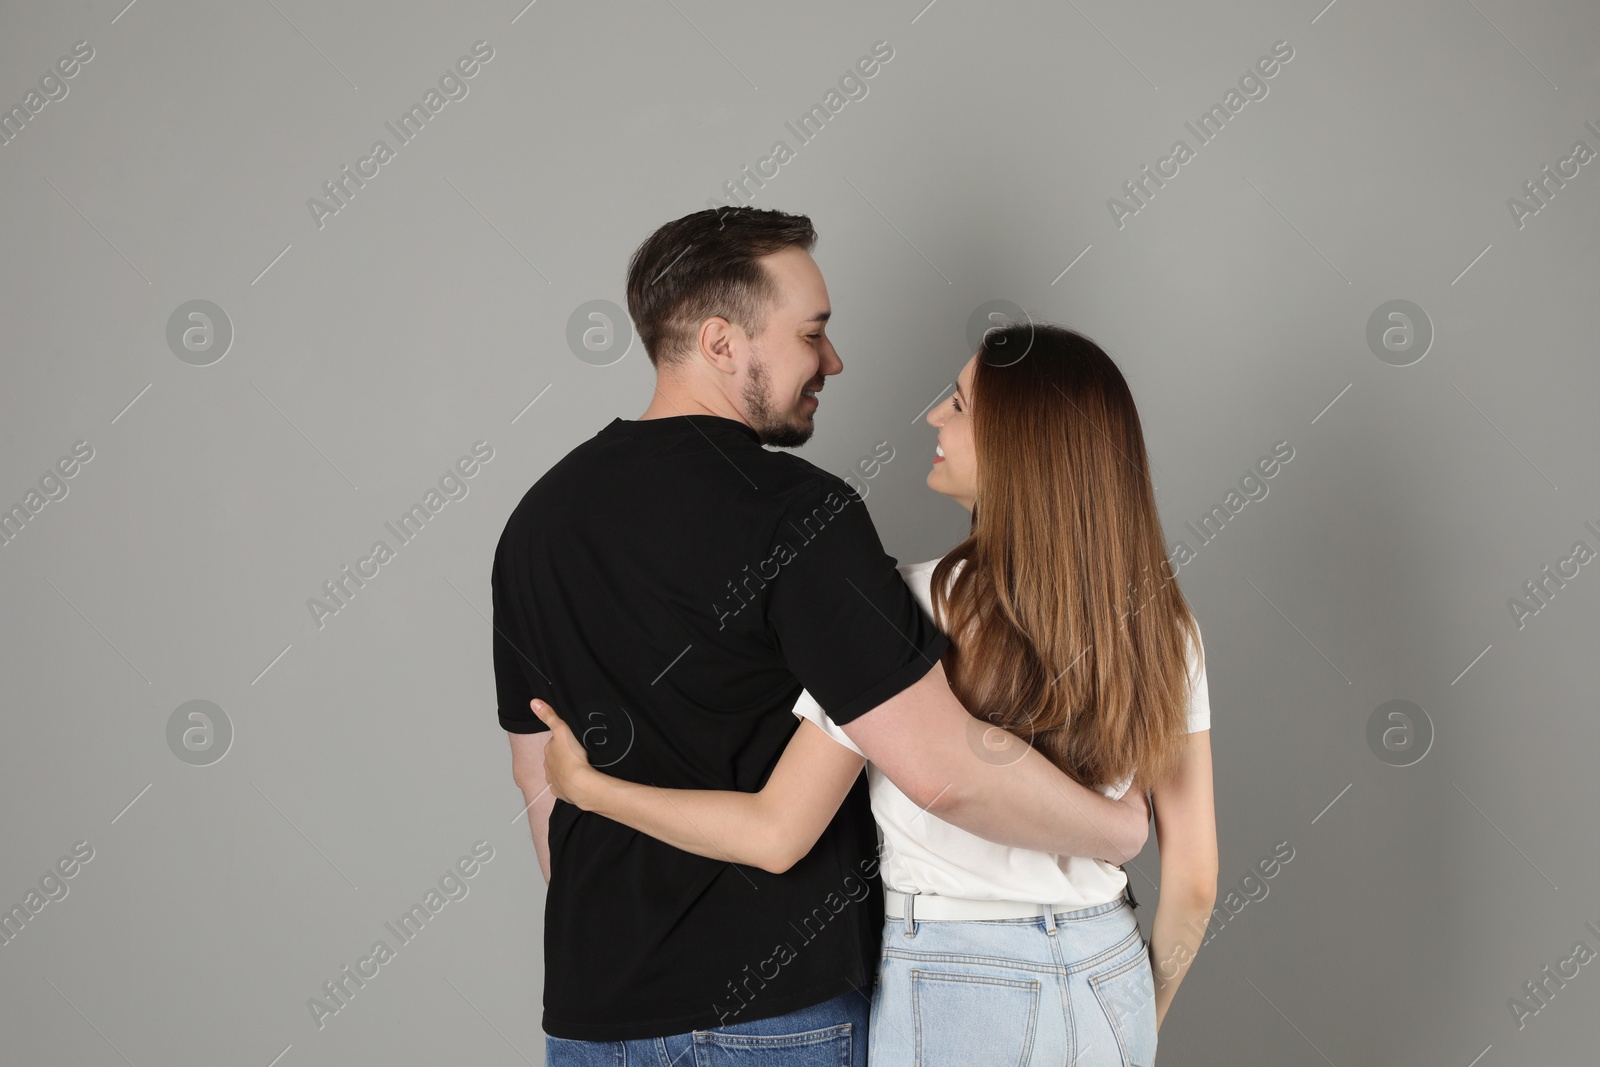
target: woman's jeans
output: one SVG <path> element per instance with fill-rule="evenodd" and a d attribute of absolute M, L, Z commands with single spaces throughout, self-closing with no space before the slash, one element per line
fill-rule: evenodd
<path fill-rule="evenodd" d="M 546 1064 L 550 1067 L 868 1067 L 869 990 L 852 991 L 828 1001 L 782 1015 L 664 1037 L 619 1041 L 578 1041 L 546 1035 Z"/>
<path fill-rule="evenodd" d="M 936 1067 L 941 1064 L 1068 1065 L 1080 1067 L 1152 1067 L 1157 1045 L 1153 977 L 1145 942 L 1126 896 L 1105 904 L 1033 918 L 977 920 L 916 919 L 914 897 L 907 917 L 887 919 L 883 937 L 884 955 L 872 1003 L 870 1058 L 871 1067 Z"/>

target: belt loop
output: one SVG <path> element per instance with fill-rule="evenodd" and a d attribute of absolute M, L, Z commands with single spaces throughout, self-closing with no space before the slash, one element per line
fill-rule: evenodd
<path fill-rule="evenodd" d="M 904 909 L 904 933 L 906 937 L 914 937 L 916 933 L 916 926 L 914 916 L 914 904 L 915 894 L 902 894 Z"/>
<path fill-rule="evenodd" d="M 1054 936 L 1057 931 L 1057 925 L 1055 921 L 1054 907 L 1050 904 L 1042 905 L 1044 914 L 1045 928 L 1047 935 Z"/>
<path fill-rule="evenodd" d="M 1131 908 L 1136 908 L 1139 906 L 1131 888 L 1132 884 L 1131 876 L 1128 876 L 1124 869 L 1126 881 L 1124 895 Z"/>

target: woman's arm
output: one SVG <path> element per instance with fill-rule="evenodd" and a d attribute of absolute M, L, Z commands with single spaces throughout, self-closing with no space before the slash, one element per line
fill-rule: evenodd
<path fill-rule="evenodd" d="M 536 699 L 529 703 L 536 715 L 551 728 L 552 737 L 544 752 L 545 776 L 553 792 L 560 799 L 630 827 L 673 846 L 698 855 L 756 867 L 779 875 L 808 854 L 834 815 L 866 762 L 861 756 L 828 737 L 815 723 L 804 719 L 760 792 L 750 793 L 732 790 L 668 789 L 615 778 L 591 767 L 581 742 L 548 704 Z"/>
<path fill-rule="evenodd" d="M 1178 987 L 1201 946 L 1217 893 L 1218 852 L 1213 793 L 1209 729 L 1189 733 L 1188 747 L 1173 773 L 1151 792 L 1161 864 L 1160 896 L 1152 927 L 1150 951 L 1154 979 L 1157 1026 L 1161 1025 Z"/>

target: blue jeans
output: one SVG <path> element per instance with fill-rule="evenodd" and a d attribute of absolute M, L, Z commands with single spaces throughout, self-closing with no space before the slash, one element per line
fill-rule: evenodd
<path fill-rule="evenodd" d="M 663 1037 L 618 1041 L 585 1041 L 546 1036 L 546 1067 L 866 1067 L 870 1015 L 870 990 L 862 989 L 779 1016 L 734 1023 L 711 1030 L 699 1030 Z"/>
<path fill-rule="evenodd" d="M 871 1067 L 926 1067 L 933 1064 L 1068 1065 L 1075 1067 L 1152 1067 L 1157 1047 L 1153 978 L 1147 946 L 1125 897 L 1105 904 L 1033 918 L 974 920 L 916 919 L 914 898 L 909 917 L 887 919 L 883 938 L 884 954 L 872 1004 L 870 1055 Z"/>

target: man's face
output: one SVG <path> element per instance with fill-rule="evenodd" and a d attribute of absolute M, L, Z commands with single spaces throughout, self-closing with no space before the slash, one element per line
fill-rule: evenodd
<path fill-rule="evenodd" d="M 762 443 L 780 447 L 796 447 L 805 443 L 814 431 L 814 414 L 820 402 L 814 394 L 822 388 L 826 377 L 840 372 L 844 367 L 824 329 L 832 312 L 822 276 L 812 257 L 803 249 L 791 247 L 761 258 L 760 262 L 772 277 L 780 293 L 769 310 L 764 332 L 750 338 L 751 354 L 741 390 L 741 399 L 747 423 L 757 431 Z"/>

